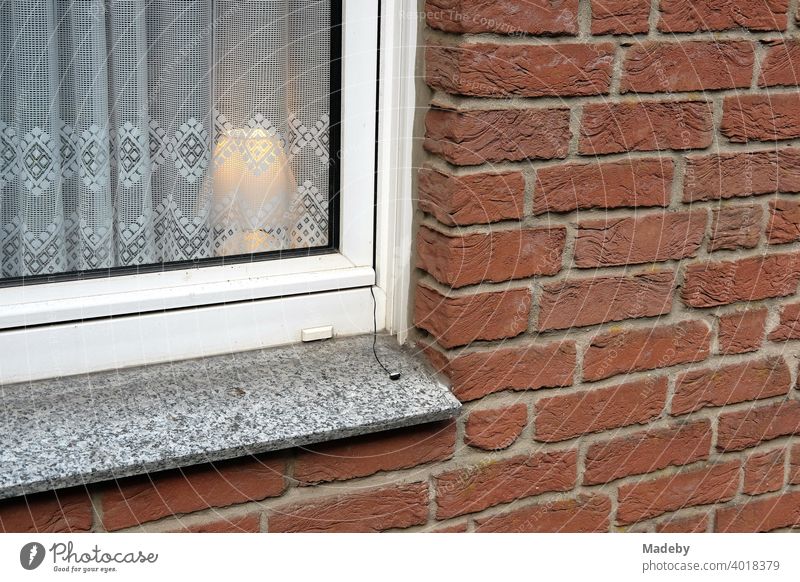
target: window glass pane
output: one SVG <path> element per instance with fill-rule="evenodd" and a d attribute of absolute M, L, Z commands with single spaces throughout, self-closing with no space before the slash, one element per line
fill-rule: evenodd
<path fill-rule="evenodd" d="M 331 1 L 287 0 L 0 0 L 0 129 L 0 279 L 133 267 L 244 256 L 249 259 L 271 252 L 327 247 L 333 238 L 330 221 L 331 176 L 331 60 Z"/>

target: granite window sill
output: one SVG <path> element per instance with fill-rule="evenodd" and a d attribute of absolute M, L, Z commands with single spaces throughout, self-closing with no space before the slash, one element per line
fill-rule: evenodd
<path fill-rule="evenodd" d="M 392 382 L 372 357 L 372 336 L 359 336 L 207 358 L 0 387 L 3 410 L 0 456 L 0 499 L 9 497 L 254 454 L 450 418 L 457 414 L 461 405 L 412 350 L 399 347 L 393 338 L 378 338 L 378 351 L 392 370 L 401 370 L 402 378 Z"/>

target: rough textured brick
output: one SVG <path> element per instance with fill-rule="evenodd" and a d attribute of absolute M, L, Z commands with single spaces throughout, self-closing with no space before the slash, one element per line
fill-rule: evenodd
<path fill-rule="evenodd" d="M 431 333 L 443 347 L 448 348 L 465 345 L 477 340 L 495 340 L 513 337 L 522 333 L 527 329 L 531 300 L 530 291 L 526 289 L 479 293 L 472 295 L 447 297 L 424 285 L 418 285 L 415 302 L 415 325 Z"/>
<path fill-rule="evenodd" d="M 800 402 L 792 400 L 758 407 L 754 406 L 743 411 L 729 413 L 720 415 L 718 425 L 717 449 L 721 451 L 732 451 L 744 449 L 779 437 L 800 434 Z"/>
<path fill-rule="evenodd" d="M 719 319 L 718 345 L 721 354 L 734 354 L 750 352 L 758 349 L 763 342 L 765 333 L 766 319 L 768 313 L 766 309 L 754 309 L 739 311 L 723 315 Z"/>
<path fill-rule="evenodd" d="M 789 469 L 788 480 L 789 484 L 800 484 L 800 444 L 796 444 L 791 449 Z"/>
<path fill-rule="evenodd" d="M 670 466 L 683 465 L 707 458 L 711 451 L 711 423 L 707 420 L 701 420 L 696 422 L 645 431 L 631 435 L 591 445 L 587 451 L 584 466 L 584 484 L 591 485 L 609 482 L 623 477 L 653 472 Z"/>
<path fill-rule="evenodd" d="M 427 151 L 441 156 L 454 165 L 476 165 L 488 162 L 518 161 L 526 159 L 545 159 L 566 157 L 571 134 L 569 126 L 570 111 L 565 108 L 549 109 L 522 109 L 457 111 L 440 109 L 429 109 L 425 122 L 426 132 L 423 146 Z"/>
<path fill-rule="evenodd" d="M 674 280 L 674 273 L 670 271 L 650 272 L 637 275 L 624 277 L 599 277 L 568 280 L 544 286 L 540 297 L 539 322 L 537 327 L 541 330 L 564 329 L 632 318 L 656 316 L 670 312 L 672 304 L 672 295 Z"/>
<path fill-rule="evenodd" d="M 677 378 L 672 403 L 672 414 L 685 414 L 709 406 L 719 406 L 752 400 L 761 399 L 789 393 L 791 385 L 791 373 L 783 357 L 775 356 L 730 365 L 689 371 L 680 374 Z"/>
<path fill-rule="evenodd" d="M 665 378 L 652 378 L 600 389 L 595 389 L 541 399 L 536 403 L 534 418 L 534 435 L 536 440 L 547 442 L 561 441 L 585 434 L 636 424 L 645 423 L 659 416 L 663 410 L 666 401 L 667 383 Z"/>
<path fill-rule="evenodd" d="M 708 514 L 702 513 L 691 516 L 667 519 L 656 524 L 655 531 L 658 533 L 699 533 L 706 532 L 708 528 Z"/>
<path fill-rule="evenodd" d="M 434 361 L 434 365 L 450 379 L 451 389 L 456 397 L 464 402 L 477 399 L 492 393 L 507 390 L 532 390 L 541 388 L 570 386 L 573 382 L 576 360 L 576 347 L 573 341 L 565 341 L 530 345 L 512 348 L 502 348 L 464 354 L 448 360 L 439 352 L 431 348 L 426 349 L 426 354 Z"/>
<path fill-rule="evenodd" d="M 669 205 L 674 166 L 673 161 L 668 159 L 628 159 L 620 161 L 603 163 L 578 163 L 564 164 L 538 169 L 533 208 L 535 215 L 547 212 L 568 212 L 577 209 L 664 206 Z"/>
<path fill-rule="evenodd" d="M 626 51 L 623 74 L 620 88 L 621 92 L 653 93 L 661 92 L 711 90 L 747 87 L 751 84 L 754 61 L 754 46 L 750 41 L 714 41 L 654 42 L 637 43 Z"/>
<path fill-rule="evenodd" d="M 759 86 L 793 86 L 800 85 L 800 41 L 793 39 L 783 41 L 778 39 L 768 43 L 767 53 L 762 62 L 759 82 Z"/>
<path fill-rule="evenodd" d="M 187 526 L 175 531 L 177 532 L 200 533 L 256 533 L 260 531 L 260 517 L 257 513 L 241 516 L 226 519 L 221 519 L 199 524 Z"/>
<path fill-rule="evenodd" d="M 437 220 L 449 226 L 492 223 L 504 220 L 516 220 L 522 218 L 524 210 L 525 180 L 521 172 L 493 173 L 480 173 L 457 176 L 431 168 L 423 168 L 419 173 L 418 187 L 419 209 L 435 216 Z"/>
<path fill-rule="evenodd" d="M 590 381 L 600 380 L 617 374 L 648 370 L 680 364 L 704 360 L 709 356 L 711 331 L 703 321 L 684 321 L 677 324 L 637 329 L 615 329 L 594 337 L 584 355 L 584 379 Z"/>
<path fill-rule="evenodd" d="M 617 519 L 618 524 L 625 525 L 688 507 L 728 501 L 735 496 L 739 486 L 740 472 L 740 461 L 732 461 L 690 470 L 686 470 L 647 481 L 624 485 L 619 488 Z"/>
<path fill-rule="evenodd" d="M 695 210 L 686 212 L 662 212 L 641 217 L 629 217 L 583 221 L 579 223 L 575 241 L 574 260 L 577 267 L 586 268 L 655 262 L 694 256 L 702 243 L 706 228 L 707 214 L 705 210 Z"/>
<path fill-rule="evenodd" d="M 474 447 L 486 450 L 499 450 L 511 446 L 521 434 L 527 423 L 527 407 L 521 403 L 505 407 L 483 410 L 476 410 L 470 413 L 467 419 L 465 427 L 465 442 Z"/>
<path fill-rule="evenodd" d="M 459 236 L 451 236 L 424 226 L 417 232 L 417 257 L 416 266 L 428 272 L 441 282 L 455 288 L 482 282 L 499 282 L 539 275 L 553 275 L 561 269 L 563 252 L 566 240 L 566 229 L 562 227 L 527 229 L 498 230 L 482 233 L 473 232 Z"/>
<path fill-rule="evenodd" d="M 800 339 L 800 303 L 795 303 L 782 306 L 779 315 L 779 324 L 775 329 L 770 332 L 768 337 L 772 341 L 784 341 L 792 339 Z"/>
<path fill-rule="evenodd" d="M 768 498 L 759 498 L 737 506 L 727 507 L 718 509 L 716 513 L 715 532 L 763 532 L 788 527 L 795 527 L 800 525 L 800 490 Z"/>
<path fill-rule="evenodd" d="M 575 532 L 606 532 L 609 528 L 610 522 L 611 500 L 603 495 L 582 495 L 575 498 L 554 501 L 525 507 L 511 512 L 498 514 L 476 520 L 476 532 L 532 533 Z"/>
<path fill-rule="evenodd" d="M 578 0 L 426 0 L 425 7 L 427 24 L 431 27 L 449 32 L 468 33 L 493 32 L 503 34 L 526 33 L 535 35 L 548 34 L 576 34 L 578 30 Z"/>
<path fill-rule="evenodd" d="M 661 16 L 658 25 L 659 30 L 665 32 L 683 32 L 716 31 L 741 28 L 757 31 L 786 30 L 787 23 L 788 0 L 705 0 L 701 2 L 694 0 L 660 0 Z"/>
<path fill-rule="evenodd" d="M 800 241 L 800 202 L 793 200 L 780 200 L 774 200 L 770 202 L 770 218 L 766 233 L 769 244 L 782 244 Z"/>
<path fill-rule="evenodd" d="M 357 489 L 350 493 L 332 498 L 324 498 L 273 510 L 268 519 L 268 532 L 374 532 L 397 528 L 405 528 L 426 523 L 428 516 L 428 484 L 423 482 L 364 490 Z"/>
<path fill-rule="evenodd" d="M 120 529 L 159 519 L 169 515 L 187 513 L 211 507 L 221 507 L 280 495 L 285 489 L 285 459 L 266 456 L 226 461 L 120 480 L 107 486 L 102 496 L 103 525 L 108 530 Z"/>
<path fill-rule="evenodd" d="M 782 448 L 770 451 L 753 453 L 747 457 L 744 466 L 743 492 L 750 495 L 756 495 L 779 490 L 784 484 L 784 468 L 785 452 Z"/>
<path fill-rule="evenodd" d="M 466 533 L 468 530 L 468 523 L 458 523 L 454 525 L 446 526 L 438 528 L 430 531 L 433 533 Z"/>
<path fill-rule="evenodd" d="M 724 111 L 720 131 L 732 142 L 744 143 L 751 141 L 771 141 L 800 138 L 800 94 L 793 93 L 789 94 L 771 94 L 743 95 L 725 98 Z"/>
<path fill-rule="evenodd" d="M 592 34 L 627 34 L 646 33 L 649 29 L 650 0 L 591 0 L 591 9 L 592 17 L 591 30 Z"/>
<path fill-rule="evenodd" d="M 92 526 L 92 504 L 88 492 L 82 488 L 71 488 L 0 500 L 0 533 L 62 533 L 89 531 Z"/>
<path fill-rule="evenodd" d="M 695 156 L 688 156 L 684 180 L 684 202 L 724 199 L 735 197 L 769 194 L 777 192 L 800 192 L 800 149 L 793 148 L 776 151 L 742 152 Z"/>
<path fill-rule="evenodd" d="M 610 86 L 615 47 L 612 43 L 584 44 L 530 45 L 475 44 L 471 43 L 453 46 L 439 45 L 429 46 L 426 50 L 426 81 L 431 87 L 451 93 L 470 96 L 493 97 L 523 96 L 528 97 L 555 96 L 575 96 L 607 94 Z"/>
<path fill-rule="evenodd" d="M 741 301 L 754 301 L 767 298 L 787 296 L 795 293 L 800 276 L 800 254 L 775 254 L 722 262 L 699 263 L 688 266 L 685 276 L 682 297 L 684 303 L 692 307 L 702 308 L 729 304 Z"/>
<path fill-rule="evenodd" d="M 669 149 L 682 150 L 707 147 L 712 143 L 713 128 L 711 103 L 704 101 L 635 101 L 631 102 L 588 104 L 584 106 L 580 132 L 579 153 L 588 155 L 638 151 L 663 150 Z"/>
<path fill-rule="evenodd" d="M 742 206 L 730 206 L 713 209 L 711 232 L 708 243 L 708 248 L 711 252 L 721 250 L 733 250 L 741 248 L 753 248 L 757 246 L 760 239 L 763 210 L 759 205 L 744 205 Z"/>
<path fill-rule="evenodd" d="M 502 503 L 506 503 L 546 492 L 571 490 L 575 485 L 577 472 L 577 453 L 573 451 L 561 451 L 534 454 L 529 456 L 517 456 L 509 459 L 495 460 L 488 458 L 481 464 L 440 474 L 435 477 L 436 502 L 437 506 L 436 515 L 437 519 L 446 519 L 460 515 L 476 512 Z"/>
<path fill-rule="evenodd" d="M 453 422 L 431 424 L 393 431 L 385 432 L 310 446 L 299 451 L 295 459 L 293 477 L 303 484 L 342 480 L 371 475 L 378 472 L 410 468 L 428 462 L 445 460 L 453 455 L 455 448 L 456 430 Z"/>

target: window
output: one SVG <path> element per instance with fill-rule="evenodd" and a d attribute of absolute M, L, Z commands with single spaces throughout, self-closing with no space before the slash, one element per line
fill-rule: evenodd
<path fill-rule="evenodd" d="M 409 160 L 413 83 L 415 21 L 402 25 L 403 3 L 387 7 L 370 0 L 232 0 L 119 2 L 21 1 L 4 2 L 0 111 L 2 135 L 2 255 L 0 285 L 0 349 L 5 354 L 0 381 L 13 382 L 298 342 L 302 328 L 332 325 L 335 335 L 366 333 L 374 327 L 370 287 L 377 298 L 378 328 L 403 329 L 410 225 Z M 380 80 L 378 62 L 379 21 L 383 23 Z"/>

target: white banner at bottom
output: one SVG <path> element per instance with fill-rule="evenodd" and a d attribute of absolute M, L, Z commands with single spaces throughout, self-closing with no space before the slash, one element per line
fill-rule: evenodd
<path fill-rule="evenodd" d="M 79 580 L 138 581 L 149 578 L 210 580 L 223 575 L 231 580 L 274 579 L 371 581 L 412 579 L 491 580 L 513 575 L 523 580 L 568 579 L 584 576 L 602 580 L 792 580 L 800 580 L 800 558 L 797 548 L 799 537 L 786 534 L 72 534 L 0 534 L 0 580 Z"/>

